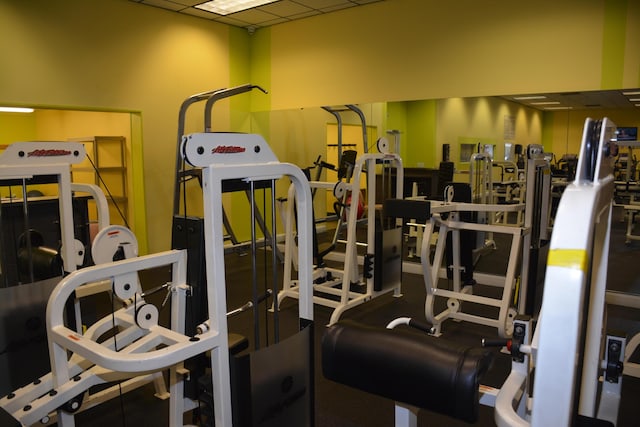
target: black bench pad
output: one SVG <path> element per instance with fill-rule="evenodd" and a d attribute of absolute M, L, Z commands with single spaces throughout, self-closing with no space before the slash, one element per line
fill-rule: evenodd
<path fill-rule="evenodd" d="M 479 403 L 479 382 L 481 375 L 488 370 L 492 361 L 492 353 L 486 349 L 469 347 L 440 338 L 406 331 L 372 327 L 345 320 L 329 327 L 322 338 L 322 370 L 326 378 L 370 393 L 473 423 L 478 419 Z"/>

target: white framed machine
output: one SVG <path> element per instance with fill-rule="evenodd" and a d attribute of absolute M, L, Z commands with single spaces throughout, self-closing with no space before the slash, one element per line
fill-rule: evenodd
<path fill-rule="evenodd" d="M 183 413 L 198 407 L 198 402 L 184 397 L 184 385 L 188 372 L 183 361 L 200 354 L 209 353 L 214 412 L 211 416 L 217 426 L 233 426 L 225 269 L 225 232 L 222 218 L 223 180 L 238 179 L 246 181 L 289 178 L 296 189 L 300 294 L 298 308 L 300 332 L 305 330 L 311 347 L 313 312 L 311 277 L 311 193 L 303 172 L 296 166 L 279 162 L 264 139 L 256 134 L 208 133 L 184 135 L 180 151 L 189 164 L 202 169 L 205 230 L 206 234 L 207 320 L 199 325 L 195 334 L 185 333 L 186 298 L 190 288 L 187 282 L 187 250 L 174 250 L 101 264 L 75 271 L 65 277 L 54 289 L 47 308 L 47 335 L 52 369 L 51 374 L 0 399 L 0 408 L 24 425 L 47 423 L 54 417 L 59 426 L 74 426 L 76 412 L 86 409 L 83 399 L 91 386 L 114 381 L 123 381 L 120 393 L 128 391 L 142 380 L 153 380 L 164 372 L 169 372 L 169 426 L 183 426 Z M 123 307 L 93 324 L 85 332 L 73 329 L 65 320 L 64 309 L 66 302 L 86 286 L 104 283 L 109 286 L 98 286 L 96 291 L 105 291 L 122 302 Z M 171 278 L 157 288 L 166 292 L 171 301 L 170 325 L 160 325 L 157 307 L 147 301 L 140 285 L 140 272 L 162 266 L 170 268 Z M 293 387 L 292 393 L 303 392 L 296 401 L 305 408 L 302 413 L 311 413 L 312 374 L 303 372 L 294 378 L 306 385 Z M 91 404 L 98 404 L 119 394 L 95 396 Z M 68 177 L 68 164 L 65 168 L 56 168 L 55 172 Z M 312 347 L 306 350 L 310 357 Z"/>
<path fill-rule="evenodd" d="M 358 157 L 353 168 L 353 174 L 350 182 L 328 182 L 310 181 L 311 188 L 332 190 L 337 200 L 344 200 L 346 193 L 350 194 L 346 208 L 346 238 L 342 241 L 344 245 L 344 252 L 335 251 L 326 255 L 327 259 L 343 263 L 340 267 L 330 267 L 323 265 L 314 265 L 313 273 L 314 285 L 313 303 L 333 309 L 329 324 L 335 323 L 345 311 L 369 301 L 377 297 L 392 292 L 395 297 L 401 296 L 401 259 L 397 256 L 401 247 L 400 233 L 396 244 L 390 244 L 393 254 L 385 255 L 384 232 L 379 223 L 380 214 L 376 207 L 375 193 L 376 183 L 376 163 L 396 170 L 397 179 L 394 191 L 395 197 L 401 197 L 403 193 L 403 164 L 399 154 L 389 153 L 386 140 L 382 139 L 378 142 L 379 153 L 367 153 Z M 293 257 L 296 245 L 294 238 L 293 204 L 288 203 L 285 222 L 286 238 L 283 288 L 278 295 L 278 305 L 286 298 L 299 298 L 299 284 L 293 273 L 301 263 Z M 366 216 L 359 220 L 358 205 L 362 196 L 360 184 L 363 173 L 367 178 L 367 191 L 368 195 L 365 208 Z M 366 241 L 358 241 L 357 226 L 359 222 L 366 222 Z M 297 196 L 294 188 L 290 188 L 287 200 L 294 200 Z M 365 248 L 366 252 L 364 256 L 359 255 L 358 247 Z M 389 273 L 383 279 L 380 269 L 385 269 Z M 391 264 L 381 267 L 388 261 L 398 261 Z"/>
<path fill-rule="evenodd" d="M 542 307 L 535 323 L 532 318 L 517 316 L 514 320 L 513 334 L 509 340 L 484 341 L 483 346 L 506 346 L 512 357 L 512 370 L 499 389 L 481 386 L 481 379 L 489 364 L 488 355 L 444 337 L 434 338 L 430 326 L 409 318 L 398 318 L 384 329 L 343 321 L 330 327 L 323 338 L 323 371 L 326 378 L 396 400 L 395 427 L 417 427 L 419 407 L 470 422 L 477 421 L 479 404 L 495 407 L 494 418 L 498 427 L 607 426 L 616 425 L 625 359 L 625 337 L 605 332 L 606 276 L 613 195 L 613 162 L 617 149 L 614 138 L 616 126 L 607 118 L 601 120 L 586 119 L 576 178 L 566 189 L 560 202 L 549 250 Z M 422 334 L 396 330 L 402 323 L 427 332 Z M 581 215 L 576 215 L 576 206 L 580 206 Z M 352 369 L 355 362 L 360 369 Z"/>

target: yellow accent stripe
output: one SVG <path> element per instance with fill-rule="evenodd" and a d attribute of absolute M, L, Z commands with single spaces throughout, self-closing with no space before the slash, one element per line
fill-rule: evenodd
<path fill-rule="evenodd" d="M 578 249 L 554 249 L 549 251 L 548 258 L 548 265 L 551 266 L 575 269 L 586 271 L 587 267 L 587 259 L 588 259 L 586 250 Z"/>

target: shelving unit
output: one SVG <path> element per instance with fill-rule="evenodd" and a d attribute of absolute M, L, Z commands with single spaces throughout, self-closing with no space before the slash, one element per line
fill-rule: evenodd
<path fill-rule="evenodd" d="M 83 143 L 89 158 L 82 162 L 72 167 L 72 182 L 91 183 L 97 185 L 105 192 L 109 205 L 111 223 L 123 225 L 128 219 L 128 203 L 126 149 L 126 138 L 121 136 L 94 136 L 70 139 L 73 141 Z M 90 209 L 90 217 L 93 220 L 97 219 L 95 209 Z"/>

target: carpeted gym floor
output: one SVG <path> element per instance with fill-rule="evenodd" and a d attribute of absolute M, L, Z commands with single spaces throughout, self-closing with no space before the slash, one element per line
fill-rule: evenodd
<path fill-rule="evenodd" d="M 320 367 L 320 341 L 331 313 L 331 309 L 315 305 L 314 309 L 315 331 L 314 342 L 316 351 L 315 364 L 315 425 L 319 427 L 386 427 L 394 425 L 394 402 L 323 379 Z M 78 426 L 107 427 L 160 427 L 168 425 L 166 418 L 168 411 L 167 402 L 153 398 L 153 388 L 147 386 L 76 416 Z M 403 296 L 399 298 L 386 295 L 346 312 L 342 317 L 373 325 L 382 326 L 398 316 L 423 317 L 425 296 L 424 283 L 421 276 L 404 273 L 402 286 Z M 612 230 L 609 262 L 608 287 L 613 290 L 640 294 L 640 241 L 625 242 L 625 228 L 621 210 L 617 207 Z M 250 300 L 252 274 L 250 257 L 243 254 L 231 254 L 227 260 L 227 288 L 229 309 L 238 307 Z M 495 329 L 463 322 L 448 321 L 443 327 L 443 337 L 478 346 L 482 338 L 497 337 Z M 618 426 L 629 427 L 637 425 L 637 410 L 635 405 L 640 394 L 640 379 L 625 377 Z M 608 313 L 608 326 L 624 331 L 630 336 L 640 331 L 640 317 L 635 309 L 609 306 Z M 510 359 L 496 348 L 494 364 L 483 382 L 498 387 L 509 373 Z M 281 307 L 280 318 L 282 330 L 285 335 L 295 330 L 297 323 L 297 302 L 287 299 Z M 253 317 L 249 311 L 229 318 L 229 331 L 250 337 L 254 334 Z M 469 426 L 467 423 L 421 410 L 418 426 Z M 499 241 L 496 251 L 483 258 L 479 266 L 491 268 L 504 265 L 507 249 Z M 495 426 L 492 408 L 481 406 L 478 426 Z M 272 313 L 261 315 L 262 325 L 273 326 Z M 267 269 L 259 267 L 260 274 Z"/>

